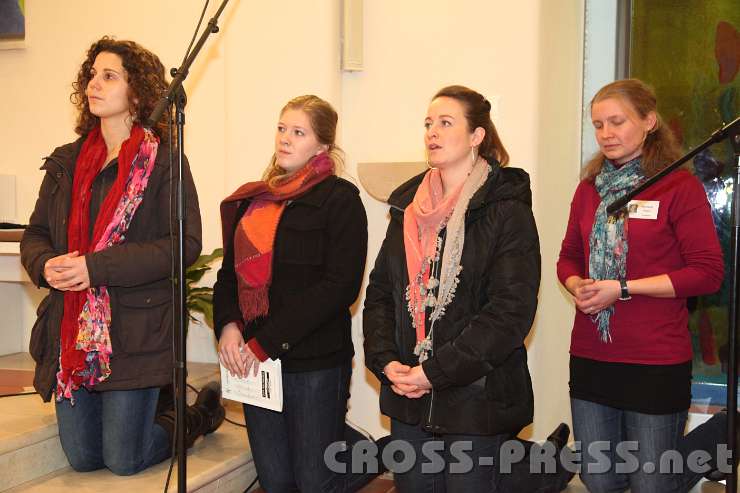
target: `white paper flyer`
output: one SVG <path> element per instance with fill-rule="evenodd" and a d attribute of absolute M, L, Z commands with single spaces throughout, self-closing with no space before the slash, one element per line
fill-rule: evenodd
<path fill-rule="evenodd" d="M 223 398 L 245 403 L 276 411 L 282 412 L 283 402 L 282 373 L 280 360 L 269 359 L 260 363 L 256 377 L 251 370 L 246 378 L 231 375 L 229 371 L 221 365 L 221 381 Z"/>

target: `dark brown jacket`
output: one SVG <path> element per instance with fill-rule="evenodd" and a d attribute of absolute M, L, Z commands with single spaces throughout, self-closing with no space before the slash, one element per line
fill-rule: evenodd
<path fill-rule="evenodd" d="M 167 146 L 164 142 L 159 149 L 144 197 L 130 225 L 123 243 L 85 256 L 92 286 L 108 285 L 111 298 L 112 321 L 110 329 L 112 342 L 111 373 L 110 378 L 96 386 L 97 390 L 122 390 L 164 385 L 172 380 L 172 291 L 170 286 L 172 239 L 170 229 L 176 226 L 176 216 L 170 212 L 170 178 Z M 35 207 L 21 242 L 21 260 L 32 281 L 39 287 L 49 287 L 43 276 L 45 261 L 67 252 L 67 226 L 75 164 L 84 138 L 74 142 L 55 149 L 40 168 L 46 172 Z M 55 387 L 58 367 L 60 326 L 63 312 L 63 292 L 51 288 L 49 293 L 39 306 L 37 312 L 38 318 L 32 330 L 29 350 L 36 363 L 34 386 L 46 402 L 51 399 Z M 197 259 L 201 249 L 201 225 L 197 194 L 187 162 L 185 168 L 185 200 L 186 204 L 185 261 L 188 266 Z"/>

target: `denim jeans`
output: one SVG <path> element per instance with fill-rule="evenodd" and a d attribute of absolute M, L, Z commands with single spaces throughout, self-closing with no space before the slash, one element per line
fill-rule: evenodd
<path fill-rule="evenodd" d="M 401 493 L 425 493 L 464 492 L 468 493 L 504 491 L 499 489 L 500 475 L 496 473 L 496 463 L 502 443 L 509 438 L 508 434 L 488 436 L 447 434 L 443 435 L 435 435 L 424 430 L 418 425 L 410 425 L 392 418 L 391 423 L 391 433 L 393 440 L 400 440 L 411 445 L 414 451 L 414 457 L 401 457 L 402 454 L 394 454 L 394 461 L 401 467 L 389 466 L 393 470 L 396 489 Z M 444 466 L 443 470 L 439 471 L 442 465 L 438 459 L 430 460 L 429 448 L 435 440 L 434 451 L 442 459 Z M 460 449 L 451 449 L 453 444 Z M 402 465 L 409 460 L 408 465 Z"/>
<path fill-rule="evenodd" d="M 571 399 L 571 407 L 575 440 L 581 443 L 582 462 L 580 475 L 582 481 L 592 493 L 630 491 L 634 493 L 686 492 L 703 477 L 703 472 L 693 472 L 685 463 L 690 453 L 699 450 L 707 451 L 711 456 L 710 467 L 716 467 L 717 443 L 725 443 L 726 415 L 720 412 L 685 436 L 684 431 L 687 418 L 687 411 L 664 415 L 654 415 L 622 410 L 584 400 Z M 676 468 L 674 473 L 666 469 L 664 451 L 677 451 L 683 459 L 682 471 Z M 637 443 L 621 445 L 638 461 L 626 470 L 620 468 L 631 465 L 625 460 L 626 454 L 618 450 L 617 445 L 624 441 Z M 661 468 L 661 456 L 664 460 Z"/>
<path fill-rule="evenodd" d="M 73 469 L 82 472 L 96 470 L 106 467 L 118 475 L 132 475 L 169 457 L 171 453 L 171 437 L 163 428 L 154 422 L 159 392 L 159 388 L 118 391 L 91 392 L 84 388 L 74 391 L 75 405 L 71 405 L 68 399 L 56 403 L 55 407 L 61 444 L 67 458 Z"/>
<path fill-rule="evenodd" d="M 370 481 L 376 474 L 338 474 L 331 471 L 324 461 L 324 454 L 327 447 L 334 442 L 346 440 L 350 448 L 356 441 L 366 438 L 345 425 L 351 370 L 351 363 L 339 367 L 314 371 L 291 373 L 283 372 L 283 412 L 277 412 L 250 405 L 243 405 L 249 441 L 261 487 L 269 493 L 299 492 L 345 492 L 356 491 Z"/>

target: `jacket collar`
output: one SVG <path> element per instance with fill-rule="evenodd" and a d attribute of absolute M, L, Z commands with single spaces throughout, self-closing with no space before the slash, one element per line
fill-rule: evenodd
<path fill-rule="evenodd" d="M 73 176 L 77 159 L 87 135 L 80 137 L 75 141 L 56 148 L 50 155 L 43 158 L 44 162 L 40 168 L 41 170 L 56 171 L 55 165 L 62 168 L 63 171 L 67 173 L 70 178 Z M 160 142 L 155 163 L 155 167 L 164 165 L 169 166 L 166 162 L 167 154 L 167 142 Z M 176 160 L 177 152 L 177 146 L 173 151 L 173 160 Z"/>
<path fill-rule="evenodd" d="M 388 204 L 394 209 L 401 211 L 405 211 L 406 207 L 412 202 L 417 190 L 421 183 L 427 171 L 415 176 L 397 188 L 391 195 L 388 200 Z M 468 208 L 470 210 L 480 208 L 493 198 L 491 194 L 494 188 L 493 186 L 499 173 L 500 167 L 494 162 L 492 169 L 483 185 L 473 196 L 470 201 Z"/>
<path fill-rule="evenodd" d="M 490 163 L 492 169 L 483 185 L 472 197 L 468 206 L 468 212 L 483 208 L 492 203 L 503 200 L 518 200 L 531 206 L 531 196 L 529 176 L 525 171 L 517 168 L 502 168 L 496 160 Z M 415 194 L 426 172 L 424 172 L 407 181 L 396 189 L 391 195 L 388 200 L 391 210 L 391 215 L 398 214 L 402 215 L 406 208 L 413 200 Z"/>
<path fill-rule="evenodd" d="M 50 155 L 43 158 L 44 162 L 40 168 L 41 170 L 56 171 L 60 169 L 67 174 L 70 178 L 73 176 L 77 158 L 85 139 L 84 137 L 80 137 L 75 141 L 56 148 Z"/>
<path fill-rule="evenodd" d="M 330 175 L 319 183 L 312 187 L 309 191 L 293 200 L 293 204 L 302 204 L 318 208 L 322 206 L 332 191 L 338 179 L 336 175 Z"/>

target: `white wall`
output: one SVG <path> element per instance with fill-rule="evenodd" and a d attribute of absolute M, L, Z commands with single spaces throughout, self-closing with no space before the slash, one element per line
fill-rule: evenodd
<path fill-rule="evenodd" d="M 523 168 L 531 174 L 537 220 L 542 244 L 543 279 L 540 294 L 540 312 L 528 344 L 535 391 L 536 425 L 526 434 L 543 439 L 558 422 L 569 420 L 567 388 L 569 337 L 573 310 L 555 280 L 554 266 L 567 219 L 568 204 L 579 174 L 580 80 L 583 2 L 560 3 L 532 0 L 517 2 L 465 0 L 453 3 L 442 0 L 414 1 L 375 0 L 365 3 L 365 71 L 344 74 L 342 123 L 350 170 L 359 162 L 424 161 L 422 123 L 429 100 L 438 89 L 453 82 L 466 85 L 499 102 L 495 124 L 511 156 L 511 165 Z M 370 227 L 368 275 L 383 238 L 387 222 L 387 206 L 364 194 Z M 374 407 L 360 405 L 353 399 L 349 416 L 379 434 L 383 425 Z M 352 395 L 371 396 L 377 381 L 361 365 L 355 364 Z M 354 337 L 359 362 L 362 355 L 360 320 L 355 320 Z"/>
<path fill-rule="evenodd" d="M 536 425 L 529 434 L 542 439 L 556 423 L 567 418 L 567 349 L 573 310 L 554 279 L 554 263 L 565 226 L 569 200 L 576 183 L 579 163 L 580 84 L 583 0 L 573 2 L 481 0 L 374 0 L 365 2 L 365 71 L 357 73 L 339 72 L 339 0 L 256 2 L 232 0 L 220 23 L 223 32 L 211 38 L 186 83 L 190 101 L 187 109 L 186 146 L 199 192 L 204 223 L 204 251 L 220 245 L 218 201 L 243 181 L 258 177 L 271 153 L 273 128 L 281 105 L 292 96 L 313 92 L 332 102 L 340 113 L 340 144 L 347 152 L 347 174 L 357 182 L 356 163 L 367 161 L 414 161 L 423 160 L 422 123 L 430 96 L 444 85 L 461 82 L 500 102 L 495 123 L 515 165 L 531 173 L 543 258 L 543 279 L 540 297 L 540 312 L 528 345 L 536 395 Z M 28 27 L 26 49 L 0 52 L 0 114 L 5 124 L 0 132 L 0 173 L 18 175 L 18 219 L 22 221 L 30 214 L 41 179 L 40 157 L 73 138 L 73 107 L 67 102 L 71 82 L 89 44 L 103 33 L 134 39 L 158 53 L 167 67 L 178 64 L 201 9 L 200 2 L 132 0 L 124 3 L 83 0 L 27 2 Z M 349 417 L 375 434 L 385 434 L 377 408 L 376 381 L 362 366 L 361 318 L 358 310 L 353 320 L 353 335 L 357 351 Z M 386 206 L 363 194 L 370 224 L 369 273 L 387 225 Z M 214 356 L 210 331 L 191 325 L 190 358 L 204 360 Z M 33 315 L 25 313 L 25 323 L 29 328 Z M 168 16 L 176 7 L 178 14 L 173 20 Z"/>

